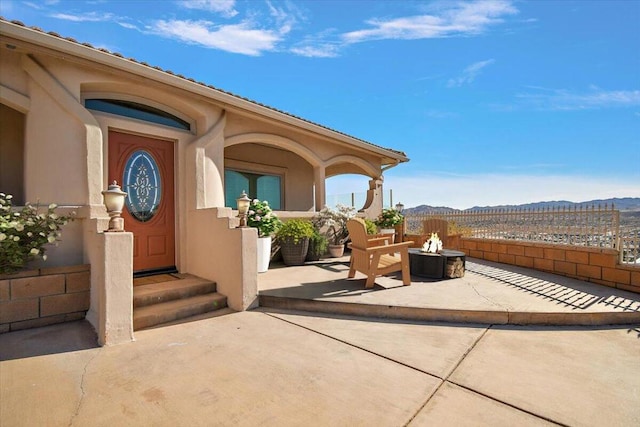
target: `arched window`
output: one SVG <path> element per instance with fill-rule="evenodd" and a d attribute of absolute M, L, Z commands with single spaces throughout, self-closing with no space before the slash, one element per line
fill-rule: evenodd
<path fill-rule="evenodd" d="M 109 99 L 87 99 L 84 106 L 89 109 L 132 118 L 158 124 L 180 129 L 190 131 L 191 127 L 190 123 L 175 116 L 159 109 L 138 103 L 129 101 Z"/>

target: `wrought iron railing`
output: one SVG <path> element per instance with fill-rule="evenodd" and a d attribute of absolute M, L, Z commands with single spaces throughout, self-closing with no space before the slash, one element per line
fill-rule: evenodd
<path fill-rule="evenodd" d="M 640 267 L 640 230 L 636 230 L 638 231 L 633 231 L 622 234 L 620 238 L 620 263 L 627 264 L 635 265 Z"/>
<path fill-rule="evenodd" d="M 426 215 L 406 215 L 406 229 L 408 234 L 420 234 L 422 230 L 422 221 L 430 217 L 439 217 L 447 220 L 450 225 L 449 234 L 459 233 L 466 237 L 514 240 L 566 245 L 599 247 L 617 249 L 620 244 L 620 213 L 611 205 L 586 207 L 566 207 L 535 209 L 505 209 L 462 211 L 450 210 L 434 211 Z"/>

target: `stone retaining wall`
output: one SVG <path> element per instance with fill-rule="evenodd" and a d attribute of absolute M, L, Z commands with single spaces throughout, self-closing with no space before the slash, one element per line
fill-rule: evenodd
<path fill-rule="evenodd" d="M 640 293 L 640 268 L 618 264 L 618 251 L 612 249 L 554 245 L 526 242 L 499 240 L 501 241 L 473 238 L 461 238 L 460 243 L 460 249 L 470 257 L 535 269 L 629 291 Z"/>
<path fill-rule="evenodd" d="M 77 320 L 84 318 L 90 304 L 90 265 L 80 265 L 69 267 L 54 267 L 20 272 L 12 275 L 0 275 L 0 333 L 36 327 Z"/>

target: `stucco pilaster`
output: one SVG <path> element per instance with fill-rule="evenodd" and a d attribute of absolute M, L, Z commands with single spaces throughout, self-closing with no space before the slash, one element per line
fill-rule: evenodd
<path fill-rule="evenodd" d="M 224 196 L 224 130 L 226 123 L 226 113 L 223 113 L 219 120 L 204 134 L 190 144 L 187 148 L 187 171 L 189 184 L 187 188 L 188 206 L 199 209 L 213 207 L 224 207 L 225 203 Z"/>
<path fill-rule="evenodd" d="M 88 110 L 73 96 L 69 90 L 65 87 L 31 57 L 24 55 L 22 59 L 22 66 L 32 79 L 36 83 L 64 110 L 77 120 L 85 127 L 86 137 L 86 166 L 88 205 L 98 205 L 102 203 L 103 174 L 102 133 L 98 123 Z"/>
<path fill-rule="evenodd" d="M 324 166 L 315 166 L 314 169 L 314 177 L 315 199 L 315 210 L 318 211 L 324 207 L 326 203 L 326 184 L 325 186 L 326 172 Z"/>

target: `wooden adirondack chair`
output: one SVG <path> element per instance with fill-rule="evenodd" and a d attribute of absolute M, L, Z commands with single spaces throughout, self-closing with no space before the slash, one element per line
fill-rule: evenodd
<path fill-rule="evenodd" d="M 443 244 L 443 247 L 447 249 L 458 249 L 459 247 L 461 234 L 449 234 L 448 223 L 446 220 L 438 218 L 430 218 L 423 221 L 423 227 L 422 234 L 418 235 L 405 235 L 405 240 L 412 242 L 412 246 L 417 247 L 421 247 L 430 238 L 432 233 L 437 233 Z"/>
<path fill-rule="evenodd" d="M 394 244 L 390 244 L 389 236 L 369 238 L 366 232 L 366 227 L 364 221 L 358 217 L 347 221 L 347 226 L 351 240 L 351 251 L 350 268 L 348 278 L 354 278 L 356 270 L 368 276 L 367 277 L 365 287 L 372 288 L 376 277 L 398 271 L 402 271 L 402 279 L 404 285 L 410 285 L 411 281 L 409 265 L 409 256 L 408 249 L 412 242 L 407 242 Z"/>
<path fill-rule="evenodd" d="M 431 218 L 423 221 L 423 231 L 422 236 L 426 237 L 424 241 L 428 240 L 432 233 L 437 233 L 444 246 L 442 247 L 453 249 L 458 248 L 460 234 L 450 235 L 448 229 L 448 223 L 446 220 L 437 218 Z"/>

